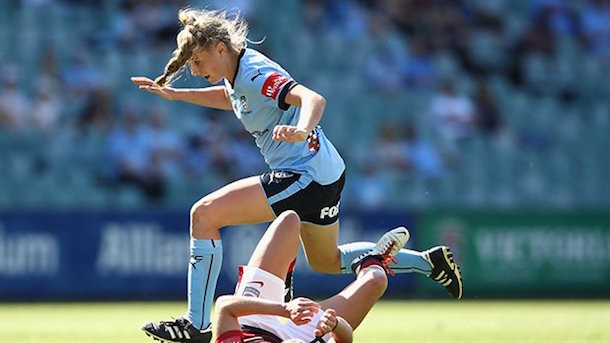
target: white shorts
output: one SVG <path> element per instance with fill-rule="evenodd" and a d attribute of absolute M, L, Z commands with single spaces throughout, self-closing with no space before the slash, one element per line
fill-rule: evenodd
<path fill-rule="evenodd" d="M 245 325 L 263 329 L 272 333 L 284 340 L 294 338 L 309 342 L 315 339 L 314 331 L 324 311 L 319 311 L 312 319 L 309 323 L 298 326 L 289 319 L 283 317 L 268 315 L 251 315 L 238 318 L 240 325 Z M 246 267 L 237 286 L 235 295 L 250 296 L 278 302 L 283 302 L 284 298 L 284 281 L 272 274 L 262 269 L 251 267 Z M 322 338 L 326 341 L 330 340 L 330 335 L 326 335 Z"/>

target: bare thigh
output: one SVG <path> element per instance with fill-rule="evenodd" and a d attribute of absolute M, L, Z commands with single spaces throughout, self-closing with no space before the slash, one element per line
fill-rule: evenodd
<path fill-rule="evenodd" d="M 198 239 L 219 239 L 220 237 L 218 230 L 224 226 L 259 223 L 271 221 L 276 217 L 268 204 L 266 196 L 259 182 L 259 177 L 254 176 L 233 182 L 212 193 L 205 196 L 194 204 L 191 210 L 191 237 Z"/>
<path fill-rule="evenodd" d="M 262 269 L 273 274 L 283 280 L 286 278 L 287 271 L 291 263 L 296 257 L 299 247 L 299 233 L 301 222 L 299 216 L 293 211 L 289 210 L 282 213 L 273 221 L 259 242 L 249 261 L 248 266 Z"/>
<path fill-rule="evenodd" d="M 338 315 L 346 319 L 353 329 L 356 329 L 361 323 L 370 310 L 379 298 L 384 292 L 387 286 L 387 278 L 384 271 L 380 268 L 376 270 L 367 267 L 367 270 L 359 275 L 356 280 L 343 289 L 340 293 L 320 303 L 323 309 L 334 309 Z"/>
<path fill-rule="evenodd" d="M 340 273 L 340 252 L 338 248 L 338 242 L 339 220 L 333 224 L 326 226 L 321 226 L 310 223 L 303 223 L 301 226 L 301 238 L 303 246 L 308 263 L 314 271 L 325 273 Z"/>

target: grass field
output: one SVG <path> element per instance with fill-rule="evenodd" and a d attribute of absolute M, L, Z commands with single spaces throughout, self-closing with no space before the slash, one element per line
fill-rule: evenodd
<path fill-rule="evenodd" d="M 381 301 L 356 332 L 355 342 L 572 342 L 610 342 L 610 301 L 464 301 L 460 302 L 428 301 Z M 139 330 L 140 324 L 148 320 L 166 319 L 173 315 L 178 315 L 184 311 L 184 303 L 108 303 L 28 304 L 17 303 L 0 305 L 0 342 L 20 343 L 29 342 L 60 343 L 69 342 L 109 342 L 116 343 L 153 342 Z"/>

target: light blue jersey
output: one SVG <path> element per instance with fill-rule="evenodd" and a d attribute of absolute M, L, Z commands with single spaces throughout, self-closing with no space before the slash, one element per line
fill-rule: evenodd
<path fill-rule="evenodd" d="M 274 171 L 289 171 L 302 174 L 302 181 L 315 181 L 322 185 L 327 185 L 337 181 L 345 169 L 344 161 L 330 141 L 326 138 L 321 128 L 317 126 L 306 141 L 293 143 L 272 140 L 273 130 L 276 125 L 289 125 L 296 126 L 299 119 L 300 108 L 285 103 L 285 97 L 289 90 L 297 84 L 292 78 L 281 66 L 255 50 L 247 48 L 241 51 L 233 87 L 225 78 L 224 83 L 231 100 L 234 113 L 243 124 L 247 131 L 253 135 L 256 143 L 270 168 Z"/>

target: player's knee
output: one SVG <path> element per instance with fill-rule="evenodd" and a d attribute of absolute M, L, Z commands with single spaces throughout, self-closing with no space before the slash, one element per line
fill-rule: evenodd
<path fill-rule="evenodd" d="M 368 285 L 380 294 L 380 295 L 384 293 L 388 285 L 388 281 L 386 273 L 380 268 L 370 268 L 367 274 L 367 279 L 366 281 Z"/>
<path fill-rule="evenodd" d="M 219 226 L 212 210 L 212 201 L 208 199 L 204 198 L 195 203 L 190 209 L 191 229 L 190 233 L 192 238 L 205 239 L 217 232 Z"/>
<path fill-rule="evenodd" d="M 223 318 L 228 314 L 230 314 L 229 308 L 230 306 L 232 297 L 229 295 L 225 295 L 217 298 L 215 302 L 214 307 L 215 316 L 217 319 L 222 318 Z"/>
<path fill-rule="evenodd" d="M 295 211 L 291 210 L 288 210 L 283 212 L 278 216 L 277 220 L 281 221 L 282 226 L 296 230 L 300 230 L 301 224 L 301 220 L 299 216 Z"/>
<path fill-rule="evenodd" d="M 216 300 L 214 306 L 215 310 L 218 312 L 223 308 L 225 307 L 228 301 L 229 297 L 230 296 L 224 295 L 223 296 L 219 296 Z"/>

